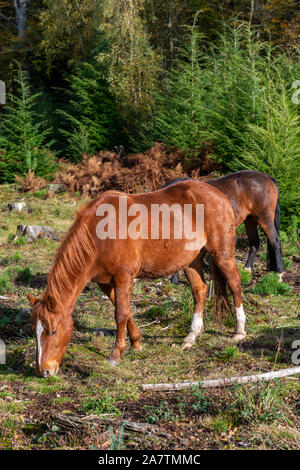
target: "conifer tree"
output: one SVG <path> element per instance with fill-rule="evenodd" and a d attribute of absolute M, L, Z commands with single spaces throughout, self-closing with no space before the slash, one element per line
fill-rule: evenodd
<path fill-rule="evenodd" d="M 37 101 L 40 97 L 41 93 L 37 93 L 31 94 L 26 74 L 18 64 L 15 81 L 18 89 L 16 93 L 8 96 L 8 100 L 4 115 L 0 118 L 0 147 L 2 155 L 0 163 L 0 182 L 13 182 L 15 174 L 23 174 L 29 170 L 34 170 L 36 174 L 45 177 L 51 176 L 55 167 L 55 162 L 50 150 L 53 141 L 46 141 L 51 130 L 46 127 L 46 122 L 42 120 L 42 116 L 36 114 L 34 109 Z"/>

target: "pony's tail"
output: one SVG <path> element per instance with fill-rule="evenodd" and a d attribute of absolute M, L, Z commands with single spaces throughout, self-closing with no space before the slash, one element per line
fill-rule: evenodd
<path fill-rule="evenodd" d="M 227 293 L 227 282 L 214 260 L 211 257 L 211 270 L 210 272 L 211 278 L 214 282 L 214 295 L 213 316 L 214 320 L 218 322 L 219 324 L 222 323 L 223 319 L 228 317 L 232 313 Z"/>
<path fill-rule="evenodd" d="M 267 246 L 267 269 L 270 271 L 276 271 L 277 266 L 276 261 L 274 248 L 273 248 L 268 239 Z M 274 223 L 275 229 L 279 237 L 280 237 L 280 198 L 278 189 L 278 185 L 277 181 L 273 178 L 271 177 L 272 180 L 276 186 L 278 195 L 276 205 L 274 219 Z"/>

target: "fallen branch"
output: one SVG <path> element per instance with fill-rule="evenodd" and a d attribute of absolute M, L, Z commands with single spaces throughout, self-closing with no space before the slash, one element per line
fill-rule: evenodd
<path fill-rule="evenodd" d="M 143 391 L 152 390 L 156 391 L 177 390 L 181 390 L 186 388 L 190 388 L 194 386 L 200 386 L 203 388 L 209 388 L 229 386 L 235 384 L 246 384 L 252 382 L 257 382 L 261 380 L 269 381 L 278 378 L 285 377 L 293 375 L 300 374 L 300 366 L 296 366 L 298 367 L 294 367 L 266 373 L 254 375 L 238 377 L 225 378 L 208 380 L 193 382 L 172 383 L 150 384 L 142 384 Z"/>
<path fill-rule="evenodd" d="M 126 429 L 130 431 L 139 432 L 153 436 L 159 436 L 166 437 L 170 439 L 171 435 L 161 430 L 159 426 L 147 423 L 139 422 L 128 421 L 124 421 L 123 423 Z"/>

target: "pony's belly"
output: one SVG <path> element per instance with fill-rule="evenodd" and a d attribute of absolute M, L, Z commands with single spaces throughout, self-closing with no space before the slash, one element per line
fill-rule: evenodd
<path fill-rule="evenodd" d="M 137 277 L 142 278 L 156 278 L 168 276 L 173 274 L 183 269 L 191 264 L 194 259 L 199 255 L 199 249 L 196 250 L 186 249 L 185 244 L 184 247 L 178 248 L 173 246 L 172 248 L 163 250 L 157 254 L 152 252 L 152 256 L 144 258 L 141 268 Z"/>

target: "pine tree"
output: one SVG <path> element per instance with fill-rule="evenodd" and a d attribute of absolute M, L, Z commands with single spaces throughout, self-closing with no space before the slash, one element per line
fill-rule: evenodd
<path fill-rule="evenodd" d="M 50 177 L 53 173 L 55 166 L 55 162 L 50 150 L 53 141 L 46 141 L 51 130 L 46 127 L 46 123 L 42 120 L 42 116 L 36 114 L 34 110 L 37 101 L 40 97 L 41 93 L 31 94 L 26 74 L 18 64 L 17 74 L 15 81 L 18 88 L 16 94 L 8 96 L 8 103 L 5 110 L 5 113 L 0 122 L 0 148 L 2 154 L 0 164 L 0 182 L 13 182 L 15 174 L 23 174 L 29 170 L 34 170 L 36 174 L 45 177 Z"/>
<path fill-rule="evenodd" d="M 103 73 L 101 64 L 83 63 L 76 73 L 69 80 L 70 85 L 69 96 L 69 111 L 61 110 L 57 112 L 64 118 L 64 126 L 60 131 L 67 139 L 68 144 L 67 153 L 73 160 L 77 161 L 81 159 L 83 153 L 95 153 L 101 150 L 112 148 L 113 146 L 121 143 L 122 137 L 116 107 L 113 99 L 108 91 L 108 86 L 103 77 Z"/>

